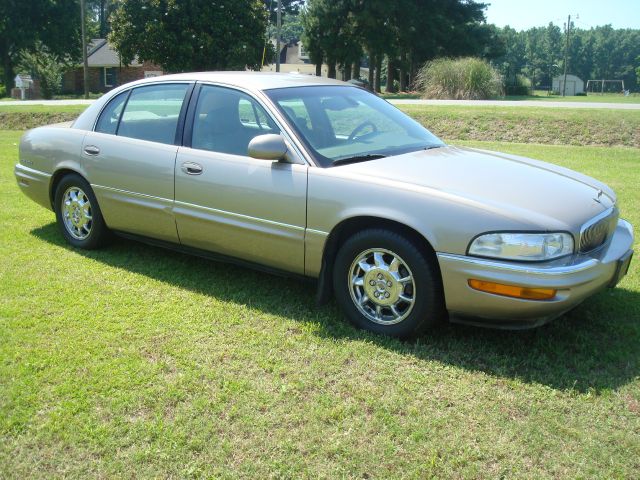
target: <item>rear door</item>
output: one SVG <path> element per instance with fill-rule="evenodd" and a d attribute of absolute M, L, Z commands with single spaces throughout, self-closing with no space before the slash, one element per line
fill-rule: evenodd
<path fill-rule="evenodd" d="M 275 122 L 257 100 L 245 93 L 231 88 L 203 84 L 187 116 L 187 127 L 185 131 L 185 146 L 179 149 L 175 169 L 175 215 L 181 244 L 214 251 L 264 265 L 297 273 L 304 274 L 304 238 L 306 218 L 307 165 L 302 165 L 258 160 L 248 157 L 248 142 L 257 135 L 280 132 Z"/>
<path fill-rule="evenodd" d="M 138 87 L 118 95 L 104 108 L 93 131 L 85 136 L 83 147 L 84 166 L 99 203 L 107 225 L 112 229 L 179 243 L 172 209 L 174 198 L 174 171 L 179 133 L 186 106 L 185 99 L 193 86 L 189 83 L 164 83 Z"/>

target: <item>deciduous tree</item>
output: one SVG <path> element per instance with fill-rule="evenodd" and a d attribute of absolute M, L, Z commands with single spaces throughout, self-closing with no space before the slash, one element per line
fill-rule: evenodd
<path fill-rule="evenodd" d="M 609 79 L 624 80 L 626 89 L 636 90 L 640 87 L 634 71 L 636 64 L 635 60 L 640 54 L 640 29 L 614 29 L 609 25 L 586 29 L 581 29 L 572 24 L 568 55 L 568 72 L 576 75 L 585 81 L 589 79 Z M 507 26 L 498 30 L 505 47 L 505 54 L 495 59 L 495 64 L 508 79 L 520 73 L 524 73 L 536 83 L 545 86 L 551 86 L 552 77 L 560 73 L 564 65 L 564 57 L 565 33 L 556 25 L 550 24 L 545 27 L 537 27 L 518 32 Z"/>
<path fill-rule="evenodd" d="M 485 5 L 471 0 L 308 0 L 305 12 L 305 24 L 314 27 L 306 29 L 304 38 L 305 46 L 319 49 L 323 55 L 316 54 L 316 58 L 323 57 L 332 73 L 335 69 L 331 66 L 334 62 L 342 65 L 348 77 L 351 64 L 365 53 L 369 56 L 370 80 L 378 89 L 382 70 L 382 59 L 387 57 L 388 90 L 393 90 L 393 81 L 398 72 L 401 86 L 407 87 L 407 71 L 415 71 L 420 64 L 427 60 L 443 55 L 463 55 L 484 53 L 495 29 L 482 25 Z"/>
<path fill-rule="evenodd" d="M 12 87 L 15 74 L 15 68 L 20 52 L 27 50 L 34 50 L 38 41 L 44 44 L 50 53 L 74 58 L 78 58 L 81 53 L 79 6 L 77 0 L 1 0 L 0 5 L 0 60 L 2 71 L 2 81 L 7 87 L 7 92 Z"/>
<path fill-rule="evenodd" d="M 165 70 L 173 72 L 188 71 L 244 69 L 248 67 L 257 69 L 261 66 L 267 23 L 267 14 L 262 0 L 217 0 L 213 2 L 203 2 L 199 0 L 121 0 L 111 18 L 111 31 L 109 39 L 119 52 L 124 63 L 129 63 L 137 56 L 141 61 L 148 60 L 161 65 Z"/>

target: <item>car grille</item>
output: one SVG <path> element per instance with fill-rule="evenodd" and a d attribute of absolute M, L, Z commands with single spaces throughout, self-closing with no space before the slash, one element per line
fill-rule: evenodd
<path fill-rule="evenodd" d="M 580 245 L 579 250 L 582 254 L 593 250 L 599 247 L 605 243 L 613 233 L 616 227 L 618 218 L 618 210 L 614 208 L 603 217 L 598 216 L 583 226 L 580 237 Z"/>

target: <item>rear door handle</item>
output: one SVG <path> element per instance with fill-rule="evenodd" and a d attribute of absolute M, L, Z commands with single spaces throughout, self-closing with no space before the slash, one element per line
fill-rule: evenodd
<path fill-rule="evenodd" d="M 203 167 L 200 165 L 196 163 L 190 162 L 186 162 L 182 164 L 181 168 L 183 172 L 189 175 L 200 175 L 203 171 Z"/>
<path fill-rule="evenodd" d="M 100 153 L 100 149 L 97 146 L 93 145 L 86 145 L 84 148 L 84 150 L 85 154 L 93 156 L 97 155 Z"/>

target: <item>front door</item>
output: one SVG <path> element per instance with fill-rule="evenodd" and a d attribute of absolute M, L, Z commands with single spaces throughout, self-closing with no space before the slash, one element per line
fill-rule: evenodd
<path fill-rule="evenodd" d="M 255 136 L 268 133 L 279 133 L 279 129 L 260 104 L 250 96 L 237 90 L 218 86 L 202 85 L 192 116 L 192 128 L 187 128 L 187 146 L 179 148 L 175 169 L 175 216 L 181 243 L 185 245 L 208 250 L 283 270 L 304 274 L 304 238 L 306 219 L 307 166 L 253 159 L 247 155 L 248 143 Z"/>

